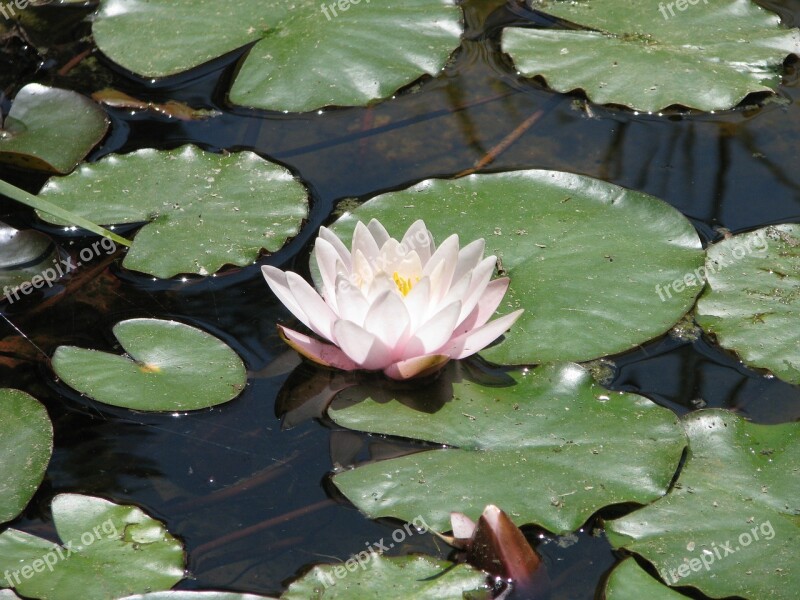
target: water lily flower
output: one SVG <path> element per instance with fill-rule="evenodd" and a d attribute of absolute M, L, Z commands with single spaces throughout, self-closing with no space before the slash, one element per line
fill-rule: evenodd
<path fill-rule="evenodd" d="M 422 219 L 413 223 L 400 241 L 392 238 L 378 221 L 373 219 L 368 225 L 357 223 L 350 252 L 334 233 L 322 226 L 313 250 L 322 281 L 321 295 L 298 274 L 263 265 L 262 271 L 272 291 L 299 321 L 327 343 L 279 325 L 282 338 L 299 353 L 319 364 L 345 370 L 380 370 L 393 379 L 403 380 L 435 372 L 450 360 L 465 358 L 481 350 L 507 330 L 521 314 L 521 309 L 489 322 L 509 286 L 508 278 L 491 279 L 496 263 L 496 256 L 483 257 L 485 244 L 481 238 L 460 249 L 458 235 L 451 235 L 437 248 Z"/>

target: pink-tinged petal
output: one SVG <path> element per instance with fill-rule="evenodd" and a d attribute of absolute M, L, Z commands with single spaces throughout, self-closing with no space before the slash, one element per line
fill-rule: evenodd
<path fill-rule="evenodd" d="M 430 301 L 430 278 L 424 277 L 414 286 L 404 299 L 406 307 L 410 320 L 410 326 L 409 330 L 411 334 L 414 334 L 420 326 L 426 319 Z"/>
<path fill-rule="evenodd" d="M 354 255 L 357 250 L 360 250 L 369 262 L 375 261 L 380 251 L 380 250 L 372 234 L 364 223 L 360 221 L 355 225 L 352 241 L 352 251 Z"/>
<path fill-rule="evenodd" d="M 429 375 L 441 369 L 450 360 L 448 356 L 444 355 L 426 355 L 412 358 L 392 364 L 384 369 L 384 374 L 392 379 L 399 380 L 404 380 Z"/>
<path fill-rule="evenodd" d="M 462 321 L 469 315 L 478 303 L 484 294 L 489 284 L 496 265 L 496 257 L 490 256 L 478 263 L 471 273 L 471 278 L 469 288 L 464 294 L 462 302 L 462 312 L 459 320 Z"/>
<path fill-rule="evenodd" d="M 295 317 L 306 326 L 310 328 L 310 320 L 295 298 L 288 285 L 287 280 L 287 274 L 279 269 L 269 265 L 265 265 L 261 267 L 262 273 L 270 288 L 276 296 Z"/>
<path fill-rule="evenodd" d="M 451 512 L 451 522 L 453 537 L 460 539 L 467 539 L 472 537 L 477 526 L 475 522 L 462 513 L 456 512 Z"/>
<path fill-rule="evenodd" d="M 429 232 L 426 227 L 424 221 L 417 219 L 408 229 L 404 235 L 401 242 L 402 246 L 409 252 L 413 251 L 419 256 L 422 266 L 430 259 L 431 255 L 432 239 Z"/>
<path fill-rule="evenodd" d="M 429 354 L 445 345 L 447 341 L 451 339 L 460 310 L 460 302 L 455 302 L 440 311 L 422 325 L 406 343 L 401 355 L 403 359 Z M 442 354 L 450 354 L 447 352 L 435 352 Z"/>
<path fill-rule="evenodd" d="M 320 365 L 349 371 L 359 369 L 358 365 L 344 354 L 338 347 L 321 342 L 315 339 L 285 327 L 278 325 L 279 334 L 284 341 L 301 355 Z"/>
<path fill-rule="evenodd" d="M 299 305 L 308 318 L 308 325 L 311 330 L 328 340 L 333 340 L 333 324 L 338 318 L 317 292 L 301 277 L 297 273 L 287 272 L 286 277 L 289 289 Z"/>
<path fill-rule="evenodd" d="M 339 255 L 331 243 L 318 236 L 315 242 L 314 254 L 319 270 L 323 286 L 323 296 L 325 300 L 329 302 L 334 310 L 336 310 L 336 302 L 335 285 L 338 273 L 344 271 L 344 267 Z"/>
<path fill-rule="evenodd" d="M 485 324 L 494 314 L 501 302 L 508 288 L 510 281 L 508 278 L 501 278 L 490 281 L 481 295 L 477 304 L 467 318 L 462 321 L 457 326 L 454 333 L 454 337 L 461 335 Z"/>
<path fill-rule="evenodd" d="M 439 352 L 447 354 L 454 359 L 460 359 L 465 358 L 483 349 L 510 328 L 522 313 L 524 309 L 520 309 L 509 314 L 487 323 L 460 336 L 451 339 Z"/>
<path fill-rule="evenodd" d="M 467 273 L 459 280 L 454 280 L 449 290 L 443 299 L 438 304 L 438 306 L 447 306 L 456 301 L 462 302 L 462 312 L 463 310 L 463 301 L 467 294 L 471 283 L 471 274 Z"/>
<path fill-rule="evenodd" d="M 363 290 L 368 289 L 372 282 L 375 275 L 371 264 L 362 251 L 357 249 L 353 253 L 353 260 L 351 270 L 352 281 Z"/>
<path fill-rule="evenodd" d="M 368 310 L 364 324 L 365 329 L 380 339 L 386 346 L 394 351 L 398 346 L 408 336 L 410 321 L 404 302 L 398 294 L 390 290 L 385 292 L 374 301 Z M 394 353 L 399 355 L 399 351 Z"/>
<path fill-rule="evenodd" d="M 458 254 L 458 258 L 456 267 L 453 278 L 456 282 L 467 273 L 475 268 L 482 259 L 485 248 L 485 240 L 481 238 L 470 243 L 460 250 Z"/>
<path fill-rule="evenodd" d="M 356 324 L 349 321 L 339 320 L 334 325 L 334 331 L 336 342 L 346 355 L 363 369 L 368 370 L 377 370 L 385 368 L 393 362 L 391 358 L 391 349 L 386 346 L 375 336 Z"/>
<path fill-rule="evenodd" d="M 338 275 L 336 282 L 336 298 L 339 318 L 354 322 L 360 326 L 363 326 L 370 305 L 366 298 L 360 289 L 353 284 L 346 275 Z"/>
<path fill-rule="evenodd" d="M 379 248 L 383 246 L 387 240 L 391 237 L 383 225 L 378 220 L 373 218 L 370 221 L 367 226 L 376 243 Z"/>
<path fill-rule="evenodd" d="M 443 299 L 450 287 L 457 262 L 458 252 L 458 236 L 454 233 L 442 243 L 431 258 L 425 265 L 423 269 L 423 276 L 428 275 L 431 279 L 431 301 L 437 303 Z M 439 265 L 443 266 L 439 272 Z"/>
<path fill-rule="evenodd" d="M 327 228 L 321 225 L 319 232 L 319 237 L 324 239 L 332 245 L 336 251 L 345 267 L 345 268 L 349 268 L 352 262 L 351 253 L 344 245 L 342 241 L 331 231 Z"/>

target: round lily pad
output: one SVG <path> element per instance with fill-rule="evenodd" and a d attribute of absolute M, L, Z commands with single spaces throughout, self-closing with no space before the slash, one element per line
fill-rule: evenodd
<path fill-rule="evenodd" d="M 628 350 L 666 332 L 690 309 L 702 287 L 702 279 L 676 289 L 671 284 L 692 275 L 703 263 L 704 255 L 698 235 L 688 220 L 662 200 L 588 177 L 555 171 L 531 170 L 498 174 L 474 175 L 455 180 L 427 180 L 406 190 L 380 195 L 341 217 L 332 227 L 348 246 L 357 222 L 376 218 L 397 238 L 417 219 L 423 219 L 438 243 L 457 232 L 462 246 L 478 238 L 486 239 L 486 253 L 498 255 L 500 269 L 512 282 L 499 311 L 506 314 L 518 308 L 526 309 L 500 344 L 481 352 L 484 357 L 500 364 L 526 364 L 565 361 L 584 361 Z"/>
<path fill-rule="evenodd" d="M 559 535 L 576 529 L 601 507 L 624 502 L 648 503 L 663 495 L 675 473 L 687 440 L 674 414 L 640 396 L 607 391 L 593 382 L 587 370 L 574 364 L 539 367 L 529 372 L 513 375 L 514 384 L 507 387 L 487 387 L 468 381 L 452 381 L 452 396 L 441 400 L 438 410 L 432 409 L 428 388 L 417 390 L 417 407 L 429 406 L 428 411 L 409 406 L 414 393 L 409 390 L 401 401 L 382 388 L 361 386 L 341 391 L 328 412 L 338 425 L 358 430 L 417 439 L 453 446 L 369 464 L 336 474 L 333 481 L 346 497 L 370 517 L 392 516 L 410 521 L 420 515 L 434 530 L 449 530 L 451 511 L 462 512 L 476 521 L 488 503 L 501 507 L 517 525 L 535 523 Z"/>
<path fill-rule="evenodd" d="M 797 561 L 797 549 L 800 545 L 800 469 L 800 424 L 756 425 L 724 410 L 708 410 L 689 414 L 684 422 L 689 439 L 688 457 L 670 493 L 660 500 L 625 517 L 606 523 L 606 532 L 613 545 L 641 555 L 655 566 L 664 582 L 673 586 L 691 586 L 714 598 L 729 597 L 795 599 L 800 588 L 800 567 Z"/>
<path fill-rule="evenodd" d="M 38 84 L 28 84 L 19 91 L 0 130 L 0 161 L 22 167 L 58 173 L 69 173 L 105 135 L 109 123 L 104 111 L 95 103 L 76 92 L 48 87 Z"/>
<path fill-rule="evenodd" d="M 66 384 L 97 401 L 115 406 L 148 411 L 179 411 L 200 409 L 224 403 L 238 396 L 246 384 L 246 371 L 241 359 L 229 346 L 211 334 L 179 322 L 145 318 L 123 321 L 114 326 L 113 332 L 128 356 L 68 346 L 60 346 L 53 355 L 52 364 L 54 371 Z"/>
<path fill-rule="evenodd" d="M 633 558 L 627 558 L 615 567 L 607 579 L 604 600 L 640 600 L 644 599 L 651 600 L 685 600 L 689 598 L 665 586 L 655 579 L 639 566 Z"/>
<path fill-rule="evenodd" d="M 93 26 L 94 39 L 103 53 L 122 66 L 144 77 L 163 77 L 184 71 L 248 44 L 255 43 L 238 71 L 229 98 L 236 104 L 272 110 L 307 111 L 327 105 L 362 105 L 388 96 L 426 74 L 436 75 L 460 43 L 462 11 L 453 0 L 342 0 L 322 2 L 315 0 L 226 0 L 224 11 L 220 11 L 218 0 L 155 0 L 134 5 L 121 0 L 103 0 Z"/>
<path fill-rule="evenodd" d="M 359 555 L 360 562 L 353 557 L 343 564 L 317 566 L 290 585 L 280 600 L 307 600 L 311 598 L 319 600 L 351 599 L 370 600 L 463 600 L 465 593 L 485 590 L 486 574 L 464 564 L 459 565 L 425 556 L 388 557 L 363 551 Z"/>
<path fill-rule="evenodd" d="M 65 178 L 51 179 L 40 192 L 40 196 L 75 214 L 104 224 L 147 223 L 138 233 L 123 262 L 127 268 L 166 278 L 182 273 L 212 274 L 225 265 L 248 266 L 257 259 L 262 249 L 272 253 L 281 248 L 287 239 L 297 234 L 308 210 L 307 191 L 286 169 L 249 152 L 221 155 L 203 151 L 193 146 L 185 146 L 171 151 L 141 150 L 127 155 L 106 157 L 96 163 L 87 164 Z M 50 222 L 64 224 L 40 210 L 39 217 Z"/>
<path fill-rule="evenodd" d="M 150 517 L 137 507 L 117 504 L 101 498 L 72 494 L 59 494 L 52 502 L 53 519 L 62 545 L 15 529 L 9 529 L 0 534 L 0 572 L 4 573 L 3 585 L 8 585 L 24 596 L 46 600 L 104 600 L 147 591 L 168 589 L 183 578 L 184 556 L 181 544 L 170 535 L 161 523 Z"/>
<path fill-rule="evenodd" d="M 720 345 L 737 353 L 747 365 L 768 369 L 777 376 L 792 384 L 800 384 L 800 225 L 788 224 L 773 226 L 734 236 L 710 247 L 706 262 L 708 285 L 697 304 L 696 319 L 702 328 L 715 336 Z"/>
<path fill-rule="evenodd" d="M 26 506 L 40 485 L 51 456 L 53 447 L 53 432 L 52 425 L 45 409 L 35 398 L 20 390 L 5 388 L 0 390 L 0 454 L 0 523 L 6 522 L 16 517 Z"/>
<path fill-rule="evenodd" d="M 749 0 L 654 2 L 631 2 L 627 0 L 551 0 L 541 7 L 544 12 L 576 24 L 585 29 L 539 29 L 505 28 L 502 38 L 502 50 L 511 55 L 517 70 L 527 77 L 542 76 L 555 91 L 564 92 L 582 89 L 593 102 L 623 105 L 635 109 L 654 112 L 672 105 L 680 105 L 707 111 L 732 108 L 751 92 L 772 92 L 780 82 L 779 71 L 785 58 L 792 53 L 800 55 L 800 30 L 781 25 L 779 16 Z"/>
<path fill-rule="evenodd" d="M 42 274 L 46 269 L 53 269 L 46 274 L 54 276 L 51 282 L 60 277 L 61 268 L 56 257 L 55 244 L 45 235 L 32 229 L 20 231 L 0 221 L 0 285 L 3 289 L 3 298 L 12 303 L 18 300 L 34 289 L 32 281 L 34 277 L 39 276 L 36 282 L 38 288 L 44 285 Z M 27 282 L 24 291 L 19 287 Z"/>

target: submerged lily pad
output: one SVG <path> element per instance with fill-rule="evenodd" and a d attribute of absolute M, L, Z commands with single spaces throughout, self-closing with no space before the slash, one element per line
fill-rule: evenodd
<path fill-rule="evenodd" d="M 749 0 L 682 1 L 670 2 L 615 0 L 550 0 L 546 3 L 532 2 L 533 7 L 581 26 L 579 30 L 505 28 L 502 38 L 502 50 L 511 55 L 518 70 L 527 77 L 542 76 L 555 91 L 566 92 L 582 88 L 593 102 L 617 104 L 644 111 L 657 111 L 672 105 L 681 105 L 702 110 L 719 110 L 733 107 L 751 92 L 772 92 L 780 82 L 779 71 L 785 58 L 792 53 L 800 55 L 800 29 L 783 27 L 778 16 Z"/>
<path fill-rule="evenodd" d="M 800 225 L 788 224 L 767 227 L 759 230 L 734 236 L 710 247 L 706 262 L 708 286 L 698 302 L 696 310 L 697 323 L 705 330 L 715 336 L 720 345 L 737 353 L 747 365 L 768 369 L 777 376 L 792 384 L 800 384 Z"/>
<path fill-rule="evenodd" d="M 257 259 L 262 249 L 272 253 L 281 248 L 287 239 L 297 234 L 308 209 L 307 192 L 288 170 L 248 152 L 223 155 L 210 153 L 193 146 L 186 146 L 170 151 L 142 150 L 126 155 L 105 157 L 96 163 L 85 165 L 67 177 L 50 179 L 39 195 L 76 214 L 104 224 L 147 223 L 137 234 L 122 266 L 163 278 L 183 273 L 212 274 L 225 265 L 248 266 Z M 65 224 L 40 211 L 39 217 L 50 222 Z"/>
<path fill-rule="evenodd" d="M 307 600 L 311 598 L 319 600 L 352 599 L 369 600 L 463 600 L 465 592 L 476 592 L 485 589 L 486 574 L 463 564 L 456 565 L 450 562 L 422 556 L 386 557 L 364 551 L 360 563 L 354 557 L 342 564 L 318 566 L 290 585 L 280 600 Z"/>
<path fill-rule="evenodd" d="M 3 585 L 11 584 L 23 596 L 47 600 L 104 600 L 147 591 L 168 589 L 183 578 L 184 560 L 182 545 L 170 535 L 159 521 L 154 520 L 137 507 L 115 504 L 105 499 L 75 494 L 59 494 L 52 502 L 53 519 L 62 545 L 18 530 L 8 529 L 0 535 L 0 570 L 6 577 Z"/>
<path fill-rule="evenodd" d="M 750 598 L 796 599 L 800 583 L 800 567 L 797 560 L 797 549 L 800 545 L 800 469 L 800 424 L 755 425 L 727 411 L 709 410 L 693 413 L 685 418 L 685 428 L 689 438 L 689 453 L 685 464 L 669 494 L 654 503 L 620 519 L 606 522 L 606 531 L 613 545 L 641 555 L 655 566 L 663 580 L 670 585 L 696 587 L 705 594 L 716 598 L 732 596 Z"/>
<path fill-rule="evenodd" d="M 644 599 L 651 600 L 685 600 L 689 598 L 665 586 L 651 576 L 643 569 L 632 558 L 628 558 L 616 566 L 607 580 L 604 600 L 640 600 Z"/>
<path fill-rule="evenodd" d="M 211 334 L 179 322 L 144 318 L 123 321 L 114 326 L 114 334 L 130 357 L 62 345 L 55 351 L 52 361 L 53 370 L 69 386 L 100 402 L 115 406 L 148 411 L 173 411 L 194 410 L 221 404 L 238 396 L 246 384 L 246 371 L 241 359 L 229 346 Z"/>
<path fill-rule="evenodd" d="M 6 522 L 16 517 L 26 506 L 40 485 L 51 456 L 53 447 L 53 432 L 52 425 L 45 409 L 35 398 L 20 390 L 5 388 L 0 390 L 0 462 L 0 523 Z"/>
<path fill-rule="evenodd" d="M 32 281 L 34 277 L 39 276 L 36 282 L 37 287 L 42 287 L 44 280 L 41 274 L 47 269 L 52 269 L 53 277 L 58 278 L 60 269 L 56 270 L 53 262 L 57 260 L 54 243 L 45 235 L 32 229 L 20 231 L 0 221 L 0 288 L 3 288 L 3 297 L 10 302 L 15 302 L 26 294 L 35 289 Z M 19 287 L 28 282 L 23 290 Z"/>
<path fill-rule="evenodd" d="M 565 361 L 584 361 L 627 350 L 667 332 L 691 307 L 703 281 L 676 290 L 663 288 L 702 267 L 704 254 L 697 232 L 684 216 L 661 200 L 592 178 L 555 171 L 532 170 L 488 175 L 474 175 L 456 180 L 427 180 L 406 190 L 380 195 L 341 217 L 332 228 L 349 245 L 356 222 L 376 218 L 396 237 L 418 219 L 424 219 L 437 243 L 457 232 L 463 245 L 479 237 L 486 240 L 486 253 L 497 255 L 512 283 L 499 311 L 503 314 L 522 307 L 525 311 L 501 344 L 481 352 L 484 357 L 501 364 L 526 364 Z"/>
<path fill-rule="evenodd" d="M 371 517 L 391 516 L 410 521 L 420 515 L 434 530 L 449 530 L 451 511 L 462 512 L 476 521 L 488 503 L 501 507 L 517 525 L 536 523 L 559 535 L 576 529 L 601 507 L 624 502 L 650 503 L 664 494 L 677 468 L 686 440 L 674 414 L 638 395 L 609 392 L 595 384 L 586 370 L 574 364 L 543 366 L 526 373 L 514 375 L 515 384 L 507 387 L 486 387 L 468 381 L 452 382 L 452 394 L 437 411 L 419 411 L 394 398 L 390 391 L 361 387 L 341 391 L 328 412 L 338 425 L 358 430 L 417 439 L 454 446 L 369 464 L 337 474 L 332 481 L 357 507 Z M 429 404 L 426 388 L 418 391 L 420 405 Z"/>
<path fill-rule="evenodd" d="M 43 86 L 39 84 L 28 84 L 19 91 L 0 130 L 0 161 L 22 167 L 58 173 L 69 173 L 105 135 L 109 124 L 104 111 L 92 101 L 76 92 Z"/>
<path fill-rule="evenodd" d="M 151 0 L 146 3 L 131 3 L 126 0 L 103 0 L 93 26 L 94 39 L 101 51 L 118 64 L 144 77 L 162 77 L 179 73 L 248 44 L 254 43 L 236 76 L 229 98 L 235 103 L 258 108 L 291 111 L 306 111 L 329 105 L 360 105 L 386 97 L 425 74 L 436 75 L 459 44 L 462 31 L 461 11 L 452 0 L 341 0 L 321 3 L 316 0 L 226 0 L 224 11 L 217 0 Z"/>

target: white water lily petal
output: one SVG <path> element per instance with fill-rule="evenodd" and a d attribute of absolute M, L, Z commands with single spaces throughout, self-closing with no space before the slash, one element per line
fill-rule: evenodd
<path fill-rule="evenodd" d="M 346 356 L 340 348 L 331 344 L 326 344 L 308 336 L 282 326 L 278 325 L 279 332 L 282 338 L 285 342 L 299 353 L 314 362 L 327 367 L 331 367 L 343 370 L 356 370 L 360 366 Z"/>
<path fill-rule="evenodd" d="M 449 355 L 449 352 L 438 352 L 451 337 L 461 309 L 460 302 L 454 302 L 434 315 L 430 320 L 423 324 L 407 342 L 401 356 L 405 360 L 417 355 L 421 355 L 433 353 L 445 354 Z"/>
<path fill-rule="evenodd" d="M 363 327 L 370 304 L 365 296 L 360 289 L 351 282 L 348 276 L 341 274 L 337 277 L 335 285 L 336 301 L 338 308 L 338 314 L 339 318 L 351 321 Z"/>
<path fill-rule="evenodd" d="M 463 296 L 462 307 L 462 312 L 460 316 L 459 323 L 461 323 L 472 311 L 482 297 L 486 289 L 489 284 L 496 265 L 496 257 L 490 256 L 482 260 L 472 271 L 469 289 Z"/>
<path fill-rule="evenodd" d="M 521 309 L 483 325 L 449 341 L 440 352 L 447 354 L 454 359 L 460 359 L 465 358 L 480 351 L 494 341 L 508 329 L 509 329 L 522 313 Z"/>
<path fill-rule="evenodd" d="M 453 337 L 457 337 L 471 330 L 481 326 L 489 320 L 497 309 L 508 288 L 510 281 L 508 278 L 501 278 L 496 280 L 492 280 L 487 286 L 474 309 L 465 319 L 456 326 Z"/>
<path fill-rule="evenodd" d="M 453 278 L 456 281 L 475 268 L 483 258 L 483 254 L 485 250 L 485 240 L 481 238 L 470 243 L 459 251 L 457 263 Z"/>
<path fill-rule="evenodd" d="M 306 326 L 310 328 L 310 322 L 308 317 L 298 303 L 289 288 L 287 281 L 287 273 L 269 265 L 264 265 L 261 269 L 263 274 L 270 288 L 276 296 L 295 317 Z"/>
<path fill-rule="evenodd" d="M 289 289 L 302 310 L 307 315 L 309 328 L 319 335 L 327 339 L 333 339 L 333 324 L 338 318 L 330 307 L 314 289 L 301 277 L 293 272 L 286 272 L 286 278 Z"/>
<path fill-rule="evenodd" d="M 370 263 L 373 265 L 380 252 L 380 249 L 369 229 L 363 223 L 359 221 L 356 226 L 353 236 L 352 247 L 353 254 L 359 251 L 363 254 Z"/>
<path fill-rule="evenodd" d="M 406 248 L 408 252 L 415 252 L 420 258 L 421 264 L 425 264 L 431 257 L 432 240 L 430 233 L 422 220 L 416 220 L 409 228 L 402 239 L 401 245 Z"/>
<path fill-rule="evenodd" d="M 323 286 L 323 291 L 322 295 L 325 300 L 332 303 L 333 310 L 336 311 L 335 285 L 338 271 L 344 269 L 340 256 L 336 251 L 332 244 L 319 236 L 315 241 L 314 256 L 318 266 L 322 280 Z"/>
<path fill-rule="evenodd" d="M 404 300 L 410 320 L 410 332 L 412 336 L 427 318 L 428 308 L 430 304 L 430 281 L 428 277 L 423 277 L 410 291 Z"/>
<path fill-rule="evenodd" d="M 383 225 L 375 219 L 372 219 L 367 226 L 375 241 L 379 248 L 383 246 L 387 240 L 391 239 L 391 237 Z"/>
<path fill-rule="evenodd" d="M 346 268 L 349 268 L 352 262 L 351 252 L 346 248 L 342 242 L 334 233 L 324 226 L 321 226 L 319 232 L 319 236 L 331 244 L 339 255 L 342 262 Z"/>
<path fill-rule="evenodd" d="M 371 263 L 363 252 L 359 249 L 354 249 L 351 269 L 352 281 L 357 285 L 368 295 L 368 291 L 376 274 L 373 270 Z"/>
<path fill-rule="evenodd" d="M 334 324 L 334 332 L 338 344 L 345 354 L 363 369 L 368 370 L 382 370 L 392 363 L 391 356 L 391 349 L 386 346 L 375 336 L 356 324 L 349 321 L 339 320 Z"/>
<path fill-rule="evenodd" d="M 432 302 L 437 303 L 443 299 L 450 287 L 457 262 L 458 252 L 458 236 L 455 233 L 446 239 L 426 264 L 423 269 L 423 276 L 427 275 L 431 277 L 431 298 Z"/>
<path fill-rule="evenodd" d="M 390 290 L 382 294 L 370 307 L 364 322 L 364 329 L 376 336 L 388 347 L 395 349 L 408 338 L 410 320 L 403 300 L 394 292 Z"/>

